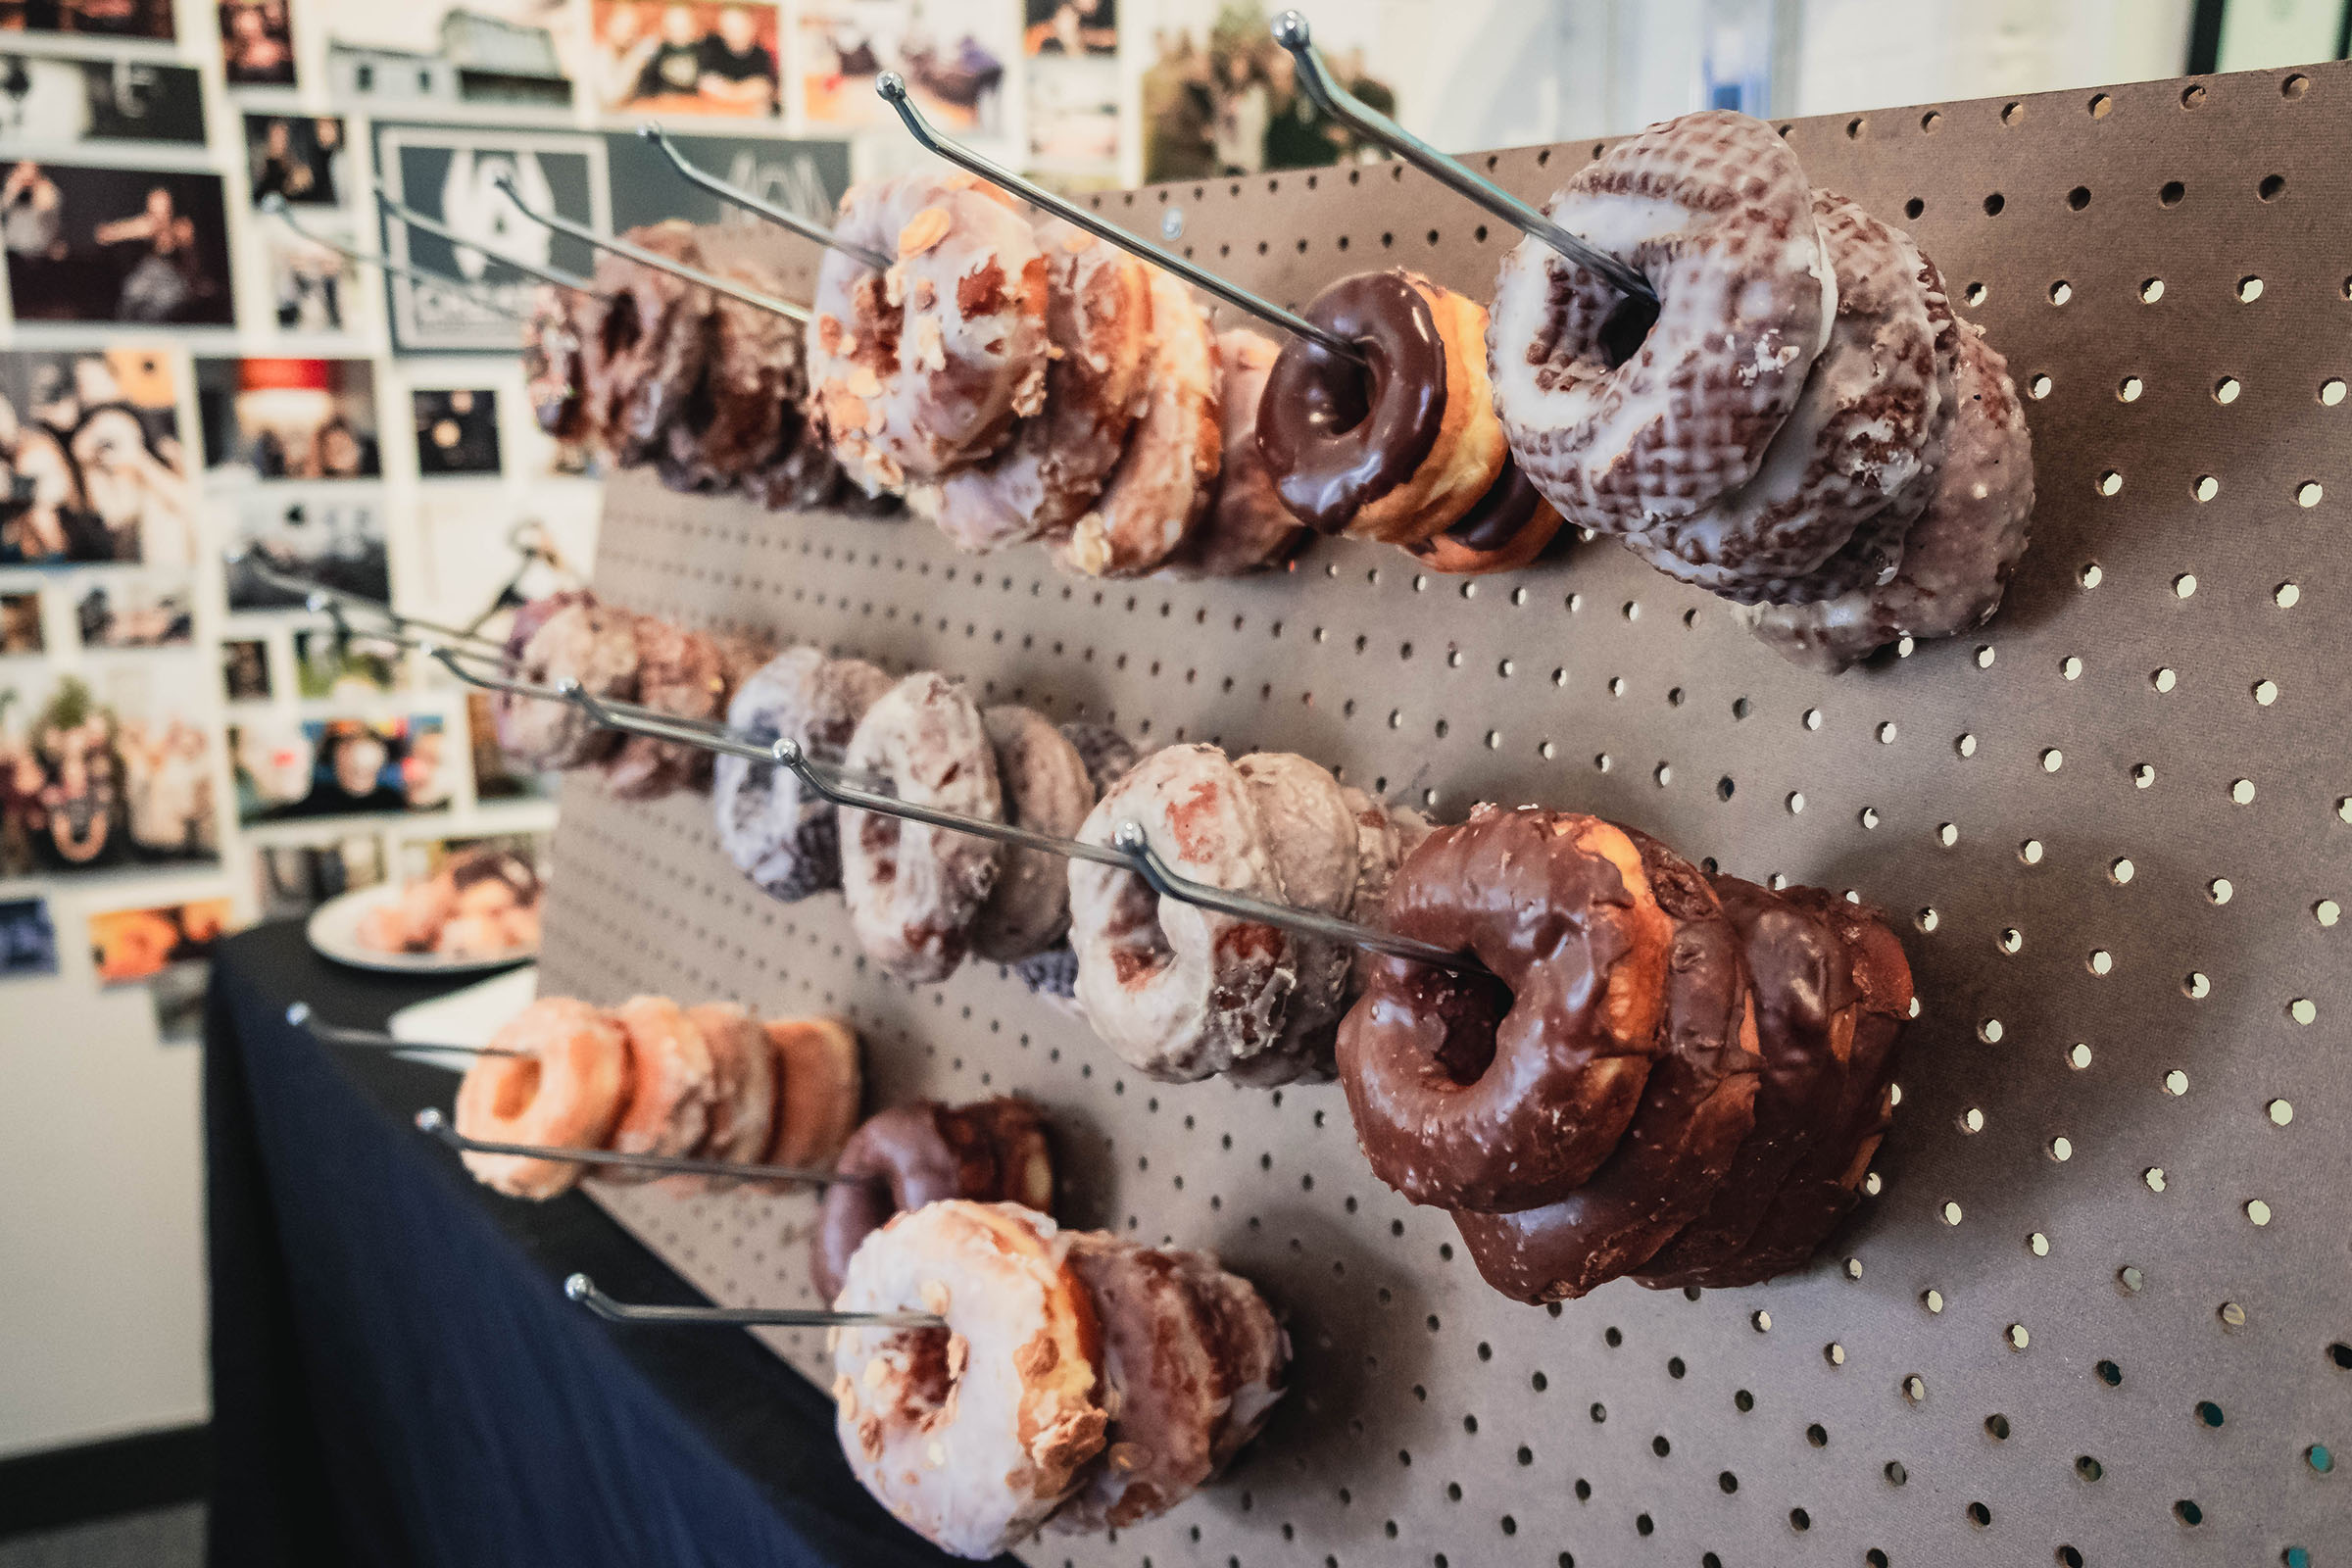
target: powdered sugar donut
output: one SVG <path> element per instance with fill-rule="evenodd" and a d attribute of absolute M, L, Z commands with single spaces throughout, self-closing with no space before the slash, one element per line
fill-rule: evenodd
<path fill-rule="evenodd" d="M 706 1141 L 716 1091 L 715 1067 L 706 1037 L 682 1007 L 667 998 L 638 995 L 612 1010 L 627 1039 L 630 1063 L 630 1087 L 626 1105 L 608 1145 L 615 1152 L 671 1156 L 693 1154 Z M 660 1173 L 642 1168 L 610 1165 L 598 1167 L 594 1174 L 600 1180 L 628 1186 L 654 1181 Z"/>
<path fill-rule="evenodd" d="M 1181 579 L 1239 575 L 1282 564 L 1299 553 L 1311 541 L 1313 532 L 1289 512 L 1277 493 L 1255 433 L 1261 397 L 1281 349 L 1264 335 L 1244 329 L 1229 329 L 1215 338 L 1220 370 L 1221 464 L 1212 504 L 1197 528 L 1170 555 L 1163 569 L 1167 575 Z"/>
<path fill-rule="evenodd" d="M 791 903 L 841 883 L 837 810 L 829 801 L 804 790 L 798 775 L 771 762 L 721 754 L 713 763 L 712 803 L 721 850 L 768 895 Z M 729 727 L 766 742 L 789 738 L 813 761 L 838 766 L 859 718 L 893 683 L 887 673 L 859 660 L 830 660 L 812 646 L 787 649 L 742 682 L 726 710 Z"/>
<path fill-rule="evenodd" d="M 902 1213 L 865 1240 L 852 1259 L 836 1305 L 850 1311 L 930 1310 L 947 1319 L 945 1329 L 843 1328 L 834 1343 L 834 1392 L 839 1435 L 853 1473 L 900 1520 L 952 1554 L 991 1558 L 1032 1534 L 1076 1484 L 1080 1468 L 1102 1448 L 1105 1429 L 1097 1316 L 1053 1220 L 1021 1206 L 950 1200 Z"/>
<path fill-rule="evenodd" d="M 1284 890 L 1281 902 L 1296 907 L 1346 917 L 1351 910 L 1358 875 L 1358 822 L 1346 791 L 1326 768 L 1296 753 L 1253 753 L 1234 764 L 1250 786 L 1265 843 Z M 1275 1048 L 1228 1070 L 1236 1082 L 1260 1087 L 1332 1076 L 1331 1040 L 1344 1007 L 1355 951 L 1351 946 L 1294 931 L 1290 933 L 1298 976 Z"/>
<path fill-rule="evenodd" d="M 1193 1082 L 1275 1049 L 1298 974 L 1295 946 L 1286 930 L 1159 897 L 1133 871 L 1075 858 L 1070 861 L 1071 942 L 1078 960 L 1075 995 L 1101 1038 L 1122 1058 L 1155 1080 Z M 1103 794 L 1078 835 L 1085 842 L 1107 846 L 1118 823 L 1133 819 L 1171 869 L 1194 881 L 1270 901 L 1283 898 L 1281 879 L 1268 853 L 1250 783 L 1217 747 L 1196 744 L 1166 748 L 1146 758 Z"/>
<path fill-rule="evenodd" d="M 455 1100 L 456 1132 L 469 1139 L 549 1147 L 602 1149 L 620 1114 L 628 1089 L 629 1050 L 620 1026 L 601 1010 L 571 998 L 541 998 L 507 1022 L 488 1042 L 491 1048 L 514 1055 L 477 1054 L 462 1081 Z M 577 1162 L 466 1151 L 461 1159 L 477 1180 L 508 1196 L 544 1200 L 570 1189 L 583 1173 Z"/>
<path fill-rule="evenodd" d="M 690 721 L 715 718 L 724 708 L 728 683 L 719 644 L 702 633 L 640 615 L 634 629 L 639 662 L 634 702 L 662 713 Z M 714 755 L 704 749 L 633 734 L 625 736 L 606 766 L 605 777 L 608 791 L 623 800 L 649 800 L 708 783 Z"/>
<path fill-rule="evenodd" d="M 982 717 L 992 744 L 1007 821 L 1062 839 L 1076 835 L 1097 795 L 1079 751 L 1043 715 L 1017 704 L 985 709 Z M 995 884 L 970 928 L 971 950 L 982 958 L 1010 963 L 1046 950 L 1060 940 L 1068 924 L 1067 858 L 1051 851 L 1008 845 L 1003 848 Z"/>
<path fill-rule="evenodd" d="M 568 678 L 596 698 L 625 701 L 634 698 L 640 662 L 636 615 L 584 596 L 554 611 L 530 635 L 513 668 L 514 679 L 550 689 Z M 600 726 L 572 702 L 502 692 L 496 698 L 496 725 L 502 750 L 527 766 L 548 770 L 584 766 L 609 757 L 620 743 L 620 732 Z"/>
<path fill-rule="evenodd" d="M 1488 342 L 1495 401 L 1518 465 L 1568 521 L 1608 533 L 1635 533 L 1690 514 L 1754 475 L 1767 446 L 1792 411 L 1835 318 L 1838 294 L 1801 166 L 1770 124 L 1736 113 L 1709 110 L 1651 126 L 1579 171 L 1546 209 L 1557 223 L 1630 264 L 1657 293 L 1655 323 L 1640 333 L 1646 311 L 1533 236 L 1507 254 L 1498 276 Z"/>
<path fill-rule="evenodd" d="M 843 197 L 835 231 L 843 244 L 827 251 L 820 268 L 807 343 L 812 394 L 844 466 L 870 491 L 904 489 L 907 480 L 939 477 L 986 457 L 1004 442 L 1015 418 L 1039 412 L 1046 392 L 1049 267 L 1028 226 L 998 194 L 967 174 L 922 172 L 855 186 Z M 875 271 L 855 252 L 860 248 L 896 258 L 886 271 Z"/>
<path fill-rule="evenodd" d="M 916 981 L 938 981 L 953 973 L 967 952 L 971 925 L 996 882 L 1001 846 L 994 840 L 875 812 L 845 811 L 842 824 L 842 877 L 853 930 L 870 957 L 894 974 Z M 956 682 L 927 670 L 907 677 L 875 702 L 858 723 L 844 757 L 849 771 L 890 781 L 899 799 L 968 816 L 1002 821 L 1005 809 L 990 737 L 979 711 Z"/>

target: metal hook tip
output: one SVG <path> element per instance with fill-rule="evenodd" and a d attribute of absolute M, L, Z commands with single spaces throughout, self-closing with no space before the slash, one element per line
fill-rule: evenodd
<path fill-rule="evenodd" d="M 883 72 L 876 77 L 876 90 L 879 97 L 895 104 L 903 102 L 907 98 L 907 88 L 904 78 L 898 72 Z"/>
<path fill-rule="evenodd" d="M 286 1022 L 292 1026 L 301 1027 L 307 1023 L 313 1011 L 307 1002 L 297 1001 L 288 1006 L 285 1013 Z"/>
<path fill-rule="evenodd" d="M 771 753 L 777 762 L 789 767 L 797 766 L 803 759 L 803 751 L 799 741 L 789 737 L 781 737 L 771 746 Z"/>
<path fill-rule="evenodd" d="M 559 693 L 566 697 L 574 697 L 580 694 L 583 689 L 578 679 L 568 676 L 563 676 L 556 681 L 555 688 Z"/>
<path fill-rule="evenodd" d="M 436 1107 L 428 1106 L 416 1111 L 415 1125 L 421 1131 L 428 1133 L 437 1133 L 445 1123 L 444 1114 Z"/>
<path fill-rule="evenodd" d="M 282 196 L 274 191 L 264 196 L 260 204 L 261 210 L 273 216 L 283 214 L 287 205 Z"/>
<path fill-rule="evenodd" d="M 1148 838 L 1142 825 L 1133 819 L 1119 821 L 1115 826 L 1111 837 L 1114 848 L 1129 854 L 1140 852 L 1148 847 Z"/>
<path fill-rule="evenodd" d="M 657 122 L 645 122 L 638 126 L 636 133 L 641 139 L 658 142 L 662 139 L 662 129 Z"/>
<path fill-rule="evenodd" d="M 1273 20 L 1271 33 L 1280 46 L 1292 50 L 1302 49 L 1311 45 L 1311 31 L 1307 19 L 1297 9 L 1286 9 Z"/>
<path fill-rule="evenodd" d="M 567 1298 L 576 1302 L 585 1300 L 594 1294 L 596 1289 L 591 1278 L 583 1272 L 574 1272 L 564 1281 L 564 1293 Z"/>

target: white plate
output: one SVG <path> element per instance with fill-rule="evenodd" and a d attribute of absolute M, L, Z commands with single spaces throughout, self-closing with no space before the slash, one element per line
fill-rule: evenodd
<path fill-rule="evenodd" d="M 454 974 L 475 972 L 536 957 L 536 947 L 517 948 L 496 956 L 455 956 L 437 954 L 387 953 L 361 945 L 357 937 L 359 926 L 369 910 L 396 901 L 402 890 L 389 884 L 381 884 L 343 894 L 315 909 L 306 924 L 306 936 L 315 951 L 331 960 L 357 967 L 385 972 Z"/>
<path fill-rule="evenodd" d="M 485 1044 L 496 1030 L 530 1004 L 536 995 L 536 965 L 526 965 L 396 1011 L 387 1024 L 387 1031 L 401 1040 L 457 1046 Z M 438 1065 L 463 1074 L 475 1059 L 469 1054 L 422 1049 L 394 1053 L 403 1057 Z"/>

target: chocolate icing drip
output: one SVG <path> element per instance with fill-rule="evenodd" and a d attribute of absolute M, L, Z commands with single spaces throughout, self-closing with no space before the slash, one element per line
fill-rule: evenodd
<path fill-rule="evenodd" d="M 1446 416 L 1446 351 L 1428 301 L 1400 271 L 1352 275 L 1331 285 L 1300 313 L 1309 320 L 1359 346 L 1369 366 L 1359 366 L 1305 337 L 1287 344 L 1272 370 L 1259 405 L 1258 445 L 1286 509 L 1326 535 L 1340 532 L 1357 512 L 1408 480 L 1434 449 Z"/>

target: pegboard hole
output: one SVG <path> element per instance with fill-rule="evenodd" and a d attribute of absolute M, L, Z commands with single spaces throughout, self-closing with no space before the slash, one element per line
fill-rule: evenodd
<path fill-rule="evenodd" d="M 2324 928 L 2333 928 L 2341 919 L 2341 908 L 2337 902 L 2331 899 L 2322 899 L 2315 904 L 2312 910 L 2315 921 Z"/>
<path fill-rule="evenodd" d="M 1737 1409 L 1742 1413 L 1752 1412 L 1756 1402 L 1752 1394 L 1744 1389 L 1736 1391 L 1733 1401 Z"/>
<path fill-rule="evenodd" d="M 1982 1501 L 1972 1501 L 1968 1506 L 1966 1512 L 1970 1523 L 1980 1529 L 1988 1528 L 1992 1518 L 1989 1508 Z"/>
<path fill-rule="evenodd" d="M 1662 1458 L 1671 1455 L 1671 1443 L 1664 1435 L 1654 1436 L 1651 1443 L 1652 1451 L 1655 1455 Z"/>
<path fill-rule="evenodd" d="M 1982 1108 L 1970 1107 L 1957 1118 L 1957 1124 L 1964 1134 L 1973 1135 L 1982 1131 L 1987 1123 Z"/>
<path fill-rule="evenodd" d="M 2044 847 L 2040 840 L 2034 839 L 2027 839 L 2021 844 L 2018 853 L 2018 858 L 2025 865 L 2038 865 L 2044 858 Z"/>
<path fill-rule="evenodd" d="M 1996 1442 L 2004 1442 L 2011 1436 L 2011 1425 L 2004 1414 L 1994 1413 L 1986 1418 L 1984 1424 L 1985 1432 Z"/>
<path fill-rule="evenodd" d="M 2247 1321 L 2247 1314 L 2242 1304 L 2232 1300 L 2223 1302 L 2217 1310 L 2217 1316 L 2226 1329 L 2235 1329 L 2244 1327 Z"/>
<path fill-rule="evenodd" d="M 1921 908 L 1914 917 L 1914 923 L 1923 934 L 1932 934 L 1939 923 L 1939 914 L 1933 906 Z"/>
<path fill-rule="evenodd" d="M 2022 1323 L 2012 1323 L 2007 1326 L 2003 1332 L 2004 1341 L 2013 1351 L 2023 1351 L 2029 1348 L 2031 1341 L 2028 1329 Z"/>
<path fill-rule="evenodd" d="M 2117 1271 L 2118 1284 L 2129 1294 L 2138 1294 L 2145 1286 L 2144 1272 L 2135 1265 L 2125 1265 Z M 2121 1373 L 2112 1361 L 2104 1361 L 2099 1364 L 2099 1372 L 2103 1380 L 2113 1385 L 2120 1382 Z"/>
<path fill-rule="evenodd" d="M 2093 1058 L 2093 1053 L 2086 1044 L 2078 1042 L 2071 1046 L 2066 1056 L 2069 1065 L 2076 1070 L 2084 1070 L 2090 1066 Z"/>
<path fill-rule="evenodd" d="M 1989 291 L 1987 285 L 1980 281 L 1968 283 L 1964 291 L 1964 302 L 1971 307 L 1981 307 L 1988 296 Z"/>
<path fill-rule="evenodd" d="M 2084 589 L 2096 589 L 2103 579 L 2103 570 L 2097 563 L 2093 562 L 2084 564 L 2078 572 L 2078 580 Z"/>
<path fill-rule="evenodd" d="M 2275 1099 L 2266 1105 L 2266 1116 L 2275 1125 L 2284 1127 L 2293 1121 L 2294 1111 L 2291 1102 L 2283 1099 Z"/>
<path fill-rule="evenodd" d="M 2128 885 L 2135 876 L 2135 866 L 2129 858 L 2120 858 L 2111 863 L 2109 873 L 2111 880 L 2118 885 Z"/>
<path fill-rule="evenodd" d="M 2166 1093 L 2176 1098 L 2184 1097 L 2189 1089 L 2189 1077 L 2183 1070 L 2176 1068 L 2170 1070 L 2164 1075 L 2163 1084 Z"/>
<path fill-rule="evenodd" d="M 1995 192 L 1984 196 L 1983 206 L 1986 217 L 1998 217 L 2003 210 L 2005 203 L 2002 193 Z"/>
<path fill-rule="evenodd" d="M 1978 1030 L 1979 1039 L 1987 1044 L 1999 1044 L 2005 1033 L 2005 1028 L 2001 1020 L 1995 1017 L 1989 1017 L 1981 1021 Z"/>
<path fill-rule="evenodd" d="M 2151 1192 L 2161 1194 L 2167 1190 L 2168 1180 L 2166 1171 L 2160 1166 L 2151 1166 L 2142 1171 L 2142 1182 Z"/>
<path fill-rule="evenodd" d="M 1802 1506 L 1790 1509 L 1788 1517 L 1791 1529 L 1799 1533 L 1808 1532 L 1812 1525 L 1809 1512 Z"/>
<path fill-rule="evenodd" d="M 2101 496 L 2110 497 L 2118 495 L 2124 486 L 2124 477 L 2118 470 L 2110 469 L 2102 472 L 2096 482 L 2096 489 Z"/>
<path fill-rule="evenodd" d="M 2204 1517 L 2202 1508 L 2192 1499 L 2180 1499 L 2173 1506 L 2173 1513 L 2181 1525 L 2193 1528 L 2202 1524 Z"/>
<path fill-rule="evenodd" d="M 1924 215 L 1926 204 L 1923 198 L 1913 197 L 1908 200 L 1905 205 L 1906 218 L 1915 220 Z"/>
<path fill-rule="evenodd" d="M 2142 762 L 2134 765 L 2132 771 L 2132 777 L 2135 787 L 2143 790 L 2151 787 L 2155 781 L 2156 774 L 2152 764 Z"/>
<path fill-rule="evenodd" d="M 2239 279 L 2235 291 L 2235 297 L 2242 303 L 2253 303 L 2261 298 L 2265 289 L 2265 280 L 2258 275 L 2249 274 Z"/>
<path fill-rule="evenodd" d="M 2028 1234 L 2027 1247 L 2031 1254 L 2036 1257 L 2046 1257 L 2052 1248 L 2047 1236 L 2039 1231 Z"/>
<path fill-rule="evenodd" d="M 2139 376 L 2126 376 L 2118 385 L 2117 395 L 2119 400 L 2126 403 L 2137 402 L 2144 390 L 2144 383 Z"/>
<path fill-rule="evenodd" d="M 2112 972 L 2114 961 L 2112 954 L 2104 949 L 2091 951 L 2086 958 L 2086 968 L 2095 976 L 2105 976 Z"/>
<path fill-rule="evenodd" d="M 2080 1551 L 2070 1544 L 2061 1544 L 2055 1551 L 2054 1558 L 2061 1568 L 2083 1568 L 2084 1559 Z"/>
<path fill-rule="evenodd" d="M 1826 1362 L 1832 1366 L 1842 1366 L 1846 1358 L 1844 1348 L 1838 1342 L 1832 1342 L 1824 1347 L 1823 1354 Z"/>
<path fill-rule="evenodd" d="M 2085 186 L 2077 186 L 2070 190 L 2067 197 L 2067 204 L 2072 211 L 2081 212 L 2087 208 L 2091 201 L 2091 191 Z"/>
<path fill-rule="evenodd" d="M 1936 840 L 1939 846 L 1949 849 L 1955 846 L 1959 839 L 1959 831 L 1956 824 L 1947 821 L 1939 824 L 1936 830 Z"/>
<path fill-rule="evenodd" d="M 2250 1200 L 2242 1208 L 2250 1222 L 2259 1228 L 2268 1226 L 2273 1218 L 2273 1209 L 2263 1199 Z"/>
<path fill-rule="evenodd" d="M 2316 481 L 2306 481 L 2298 486 L 2294 496 L 2299 506 L 2307 510 L 2318 506 L 2325 494 L 2322 485 Z"/>
<path fill-rule="evenodd" d="M 2048 298 L 2053 306 L 2064 306 L 2070 302 L 2074 292 L 2070 280 L 2058 279 L 2051 284 L 2048 291 Z"/>
<path fill-rule="evenodd" d="M 2144 304 L 2154 304 L 2162 299 L 2165 287 L 2164 281 L 2159 277 L 2151 277 L 2143 280 L 2137 295 Z"/>
<path fill-rule="evenodd" d="M 2287 182 L 2285 176 L 2275 172 L 2264 177 L 2257 186 L 2258 199 L 2266 203 L 2276 200 L 2284 190 Z"/>
<path fill-rule="evenodd" d="M 2251 689 L 2251 695 L 2258 706 L 2265 707 L 2273 706 L 2277 701 L 2279 694 L 2276 683 L 2268 679 L 2257 680 Z"/>
<path fill-rule="evenodd" d="M 1974 733 L 1964 733 L 1954 738 L 1954 752 L 1963 759 L 1972 758 L 1978 750 L 1978 740 Z"/>
<path fill-rule="evenodd" d="M 1932 1288 L 1922 1292 L 1919 1298 L 1923 1307 L 1932 1314 L 1940 1314 L 1944 1308 L 1944 1298 L 1939 1290 Z"/>
<path fill-rule="evenodd" d="M 2071 1160 L 2074 1151 L 2070 1140 L 2062 1135 L 2052 1139 L 2047 1147 L 2051 1158 L 2059 1162 Z"/>
<path fill-rule="evenodd" d="M 2217 381 L 2212 394 L 2216 402 L 2225 406 L 2232 404 L 2237 400 L 2242 391 L 2242 384 L 2236 377 L 2225 375 Z"/>
<path fill-rule="evenodd" d="M 2202 1000 L 2209 996 L 2211 991 L 2210 977 L 2200 971 L 2191 971 L 2182 979 L 2181 986 L 2182 994 L 2192 1000 Z"/>

